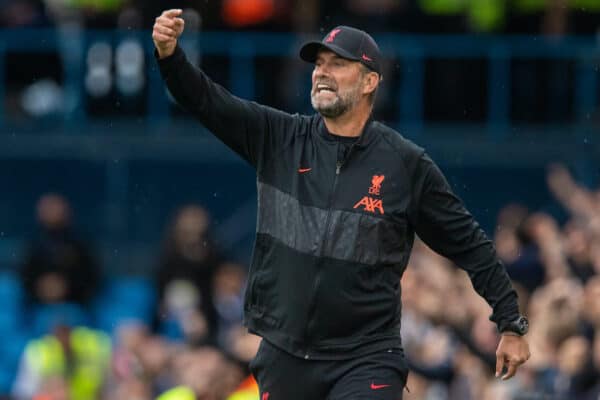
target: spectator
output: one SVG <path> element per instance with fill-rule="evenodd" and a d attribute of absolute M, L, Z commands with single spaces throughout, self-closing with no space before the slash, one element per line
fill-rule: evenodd
<path fill-rule="evenodd" d="M 215 274 L 213 285 L 213 302 L 215 306 L 218 318 L 218 344 L 224 348 L 230 347 L 231 343 L 228 343 L 230 332 L 240 326 L 243 314 L 243 291 L 246 279 L 245 272 L 242 266 L 231 263 L 224 263 L 219 266 Z"/>
<path fill-rule="evenodd" d="M 597 274 L 588 280 L 584 288 L 582 312 L 582 318 L 583 322 L 586 326 L 587 337 L 592 341 L 594 332 L 600 332 L 600 274 Z"/>
<path fill-rule="evenodd" d="M 531 232 L 534 221 L 530 220 L 526 210 L 517 206 L 512 206 L 504 209 L 503 214 L 504 221 L 499 220 L 499 228 L 497 231 L 495 239 L 500 257 L 506 265 L 509 276 L 516 282 L 530 292 L 539 286 L 544 281 L 545 275 L 544 267 L 540 260 L 540 249 Z"/>
<path fill-rule="evenodd" d="M 115 388 L 113 397 L 108 397 L 102 400 L 120 400 L 124 399 L 137 400 L 151 400 L 153 399 L 150 387 L 148 383 L 140 379 L 135 378 L 131 378 L 122 382 Z"/>
<path fill-rule="evenodd" d="M 542 262 L 543 266 L 538 265 L 539 269 L 530 271 L 538 276 L 535 276 L 538 280 L 532 279 L 536 284 L 534 288 L 545 280 L 550 281 L 555 278 L 568 277 L 568 267 L 567 262 L 563 248 L 562 237 L 558 225 L 554 219 L 548 215 L 543 213 L 534 213 L 527 218 L 524 222 L 523 231 L 523 235 L 529 238 L 533 246 L 537 249 L 538 255 L 538 260 Z"/>
<path fill-rule="evenodd" d="M 111 379 L 107 387 L 106 400 L 120 400 L 124 399 L 149 400 L 154 398 L 165 391 L 173 387 L 174 383 L 170 368 L 170 363 L 175 354 L 182 348 L 181 344 L 167 342 L 163 337 L 151 334 L 145 325 L 134 322 L 121 324 L 117 330 L 117 336 L 112 357 Z"/>
<path fill-rule="evenodd" d="M 151 335 L 145 337 L 135 349 L 134 353 L 139 363 L 139 375 L 137 378 L 147 382 L 150 387 L 152 395 L 156 396 L 174 385 L 171 367 L 171 362 L 173 358 L 180 349 L 181 345 L 167 341 L 165 338 L 157 335 Z"/>
<path fill-rule="evenodd" d="M 590 190 L 575 182 L 569 171 L 565 166 L 558 164 L 554 164 L 549 166 L 547 177 L 547 183 L 550 190 L 553 195 L 572 217 L 585 222 L 590 231 L 589 233 L 592 237 L 600 233 L 600 207 L 595 194 Z"/>
<path fill-rule="evenodd" d="M 595 383 L 593 387 L 589 389 L 585 396 L 584 400 L 594 400 L 600 398 L 600 333 L 598 329 L 593 343 L 592 355 L 593 371 L 595 374 Z"/>
<path fill-rule="evenodd" d="M 38 394 L 36 394 L 31 400 L 70 400 L 68 382 L 64 378 L 60 377 L 54 377 L 46 380 L 43 384 Z"/>
<path fill-rule="evenodd" d="M 147 326 L 134 322 L 132 323 L 123 323 L 117 329 L 116 340 L 113 351 L 111 364 L 112 368 L 113 386 L 118 386 L 123 382 L 130 382 L 144 375 L 143 366 L 140 356 L 141 351 L 149 336 Z"/>
<path fill-rule="evenodd" d="M 582 283 L 586 283 L 595 273 L 592 261 L 593 248 L 591 235 L 584 223 L 576 219 L 570 219 L 565 225 L 563 229 L 565 251 L 568 259 L 568 263 L 571 273 L 576 277 L 581 280 Z"/>
<path fill-rule="evenodd" d="M 581 336 L 574 335 L 564 340 L 558 350 L 558 359 L 557 391 L 562 397 L 580 399 L 584 394 L 590 390 L 598 377 L 595 372 L 592 364 L 591 349 L 591 344 L 589 340 Z"/>
<path fill-rule="evenodd" d="M 241 380 L 242 375 L 237 367 L 230 362 L 219 351 L 209 348 L 199 348 L 193 351 L 187 350 L 179 353 L 174 357 L 172 365 L 175 387 L 162 394 L 157 400 L 183 399 L 188 400 L 221 400 L 234 391 Z"/>
<path fill-rule="evenodd" d="M 165 240 L 157 276 L 157 281 L 159 293 L 159 325 L 165 326 L 169 323 L 174 324 L 175 332 L 179 329 L 182 336 L 187 336 L 187 339 L 198 344 L 207 342 L 213 343 L 216 337 L 217 323 L 217 314 L 213 301 L 213 283 L 216 271 L 221 259 L 209 231 L 209 215 L 204 209 L 198 206 L 186 206 L 179 210 L 168 230 Z M 178 333 L 172 333 L 176 337 Z"/>
<path fill-rule="evenodd" d="M 57 194 L 46 194 L 39 199 L 37 206 L 37 216 L 40 228 L 39 237 L 31 242 L 27 251 L 21 271 L 21 278 L 29 301 L 34 304 L 51 304 L 65 302 L 77 303 L 86 306 L 90 299 L 95 295 L 99 276 L 99 267 L 88 246 L 72 228 L 72 214 L 70 206 L 65 198 Z"/>
<path fill-rule="evenodd" d="M 83 327 L 74 327 L 63 324 L 57 324 L 52 333 L 41 338 L 35 339 L 28 343 L 23 353 L 18 374 L 13 389 L 13 394 L 17 400 L 23 400 L 35 398 L 58 400 L 66 399 L 75 400 L 94 400 L 100 398 L 109 370 L 111 347 L 110 339 L 106 334 Z"/>

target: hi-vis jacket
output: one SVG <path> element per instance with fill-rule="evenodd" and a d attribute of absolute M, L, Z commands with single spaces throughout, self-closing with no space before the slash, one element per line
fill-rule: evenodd
<path fill-rule="evenodd" d="M 170 91 L 179 103 L 196 116 L 216 136 L 253 166 L 257 170 L 258 202 L 257 230 L 245 301 L 245 321 L 249 329 L 283 350 L 306 359 L 344 359 L 400 345 L 400 280 L 409 258 L 415 233 L 433 249 L 467 271 L 477 292 L 493 307 L 492 318 L 500 327 L 518 317 L 517 299 L 504 267 L 498 260 L 491 243 L 458 198 L 452 192 L 442 173 L 422 149 L 381 123 L 369 121 L 359 139 L 341 163 L 337 160 L 339 142 L 332 138 L 320 116 L 293 115 L 238 98 L 210 80 L 202 71 L 188 62 L 182 50 L 178 47 L 173 55 L 158 61 L 161 73 Z"/>
<path fill-rule="evenodd" d="M 65 377 L 69 385 L 69 398 L 73 400 L 91 400 L 99 398 L 110 365 L 111 353 L 111 341 L 109 336 L 103 332 L 83 327 L 75 327 L 70 333 L 69 340 L 72 353 L 70 357 L 65 353 L 65 349 L 54 335 L 48 335 L 30 341 L 25 347 L 23 363 L 12 392 L 18 398 L 31 398 L 35 391 L 40 389 L 39 385 L 54 377 Z"/>

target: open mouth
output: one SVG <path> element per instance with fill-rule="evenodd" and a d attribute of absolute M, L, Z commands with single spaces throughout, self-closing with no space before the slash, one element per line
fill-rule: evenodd
<path fill-rule="evenodd" d="M 335 93 L 335 90 L 330 86 L 326 84 L 318 84 L 316 88 L 316 92 L 318 93 L 327 92 Z"/>

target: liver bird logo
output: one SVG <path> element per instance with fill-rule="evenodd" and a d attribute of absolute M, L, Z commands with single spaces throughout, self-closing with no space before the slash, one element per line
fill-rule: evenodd
<path fill-rule="evenodd" d="M 383 180 L 384 182 L 385 177 L 384 175 L 374 175 L 372 179 L 372 187 L 376 189 L 377 189 L 378 192 L 381 187 Z"/>
<path fill-rule="evenodd" d="M 329 34 L 326 40 L 327 43 L 329 43 L 333 42 L 335 38 L 341 31 L 341 29 L 333 29 Z"/>

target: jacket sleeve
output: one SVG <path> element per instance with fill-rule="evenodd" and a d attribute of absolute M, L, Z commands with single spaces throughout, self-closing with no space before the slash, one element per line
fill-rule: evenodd
<path fill-rule="evenodd" d="M 497 324 L 499 331 L 503 331 L 505 325 L 519 317 L 517 297 L 504 266 L 498 258 L 492 243 L 469 212 L 465 208 L 462 202 L 452 191 L 441 171 L 424 152 L 417 163 L 415 191 L 417 197 L 415 231 L 424 242 L 435 251 L 451 260 L 467 272 L 477 293 L 484 298 L 493 309 L 490 319 Z"/>
<path fill-rule="evenodd" d="M 190 63 L 181 48 L 177 46 L 175 52 L 170 56 L 160 60 L 155 53 L 161 74 L 170 92 L 179 104 L 194 115 L 202 124 L 223 142 L 256 168 L 273 153 L 290 141 L 294 128 L 294 121 L 297 117 L 272 108 L 238 98 L 219 85 L 215 83 L 199 68 Z"/>

